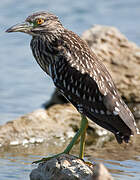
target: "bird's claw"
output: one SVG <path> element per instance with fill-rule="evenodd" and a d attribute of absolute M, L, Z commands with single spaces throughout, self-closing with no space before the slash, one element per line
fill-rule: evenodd
<path fill-rule="evenodd" d="M 94 164 L 88 161 L 84 161 L 85 164 L 91 167 L 92 166 L 93 168 Z"/>

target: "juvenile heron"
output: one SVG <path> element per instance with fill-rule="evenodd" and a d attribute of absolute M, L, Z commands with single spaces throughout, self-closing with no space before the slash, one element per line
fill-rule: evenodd
<path fill-rule="evenodd" d="M 88 46 L 86 42 L 81 39 L 78 35 L 67 29 L 63 27 L 57 16 L 51 13 L 45 12 L 37 12 L 27 17 L 24 23 L 15 25 L 8 29 L 6 32 L 23 32 L 28 34 L 32 36 L 31 44 L 31 48 L 34 56 L 36 60 L 40 66 L 52 79 L 55 85 L 59 90 L 75 107 L 81 115 L 82 119 L 80 128 L 72 140 L 63 153 L 69 153 L 71 149 L 80 136 L 80 149 L 79 158 L 83 158 L 85 139 L 85 135 L 88 124 L 87 117 L 102 127 L 112 132 L 115 136 L 118 143 L 122 143 L 123 142 L 128 143 L 131 135 L 138 134 L 139 132 L 136 125 L 133 115 L 127 106 L 121 98 L 111 77 L 109 73 L 105 67 L 101 62 L 97 56 L 91 50 Z M 45 158 L 36 162 L 40 162 L 49 159 Z"/>

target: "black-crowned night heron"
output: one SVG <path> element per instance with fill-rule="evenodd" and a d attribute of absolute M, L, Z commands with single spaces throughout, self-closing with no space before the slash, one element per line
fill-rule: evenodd
<path fill-rule="evenodd" d="M 116 87 L 109 73 L 105 67 L 98 58 L 91 50 L 88 46 L 86 42 L 81 39 L 78 35 L 64 28 L 58 18 L 58 17 L 51 13 L 45 12 L 37 12 L 27 17 L 24 23 L 13 26 L 5 32 L 23 32 L 32 35 L 31 48 L 34 56 L 36 60 L 40 66 L 52 79 L 55 85 L 59 90 L 75 107 L 78 110 L 82 117 L 81 125 L 79 130 L 74 137 L 63 153 L 69 153 L 71 149 L 79 137 L 81 136 L 80 143 L 80 151 L 79 158 L 83 158 L 84 147 L 85 141 L 85 136 L 86 130 L 88 123 L 86 116 L 102 127 L 112 132 L 115 136 L 119 144 L 120 143 L 124 142 L 128 143 L 130 136 L 139 132 L 136 125 L 133 115 L 119 95 L 117 91 Z M 40 162 L 49 159 L 45 158 L 36 162 Z"/>

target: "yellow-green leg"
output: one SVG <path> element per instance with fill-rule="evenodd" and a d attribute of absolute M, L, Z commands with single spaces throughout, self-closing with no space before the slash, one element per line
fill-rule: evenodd
<path fill-rule="evenodd" d="M 80 149 L 79 158 L 82 159 L 83 159 L 84 155 L 85 140 L 86 136 L 86 132 L 88 125 L 88 121 L 86 117 L 82 115 L 82 122 L 81 120 L 82 126 L 81 124 L 82 130 L 80 142 Z"/>
<path fill-rule="evenodd" d="M 73 146 L 81 135 L 80 144 L 80 151 L 79 158 L 83 159 L 84 154 L 85 138 L 86 130 L 88 125 L 88 121 L 86 117 L 83 115 L 81 115 L 82 119 L 81 121 L 80 128 L 71 141 L 63 152 L 50 157 L 44 158 L 40 160 L 33 162 L 34 163 L 38 163 L 43 162 L 55 157 L 59 156 L 61 154 L 66 153 L 64 154 L 69 154 L 69 153 Z"/>

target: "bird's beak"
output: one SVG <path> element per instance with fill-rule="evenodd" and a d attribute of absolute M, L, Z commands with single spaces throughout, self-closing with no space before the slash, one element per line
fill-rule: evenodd
<path fill-rule="evenodd" d="M 11 32 L 20 32 L 29 33 L 30 29 L 31 31 L 32 25 L 27 22 L 23 22 L 25 23 L 17 24 L 15 25 L 6 30 L 6 32 L 10 33 Z"/>

